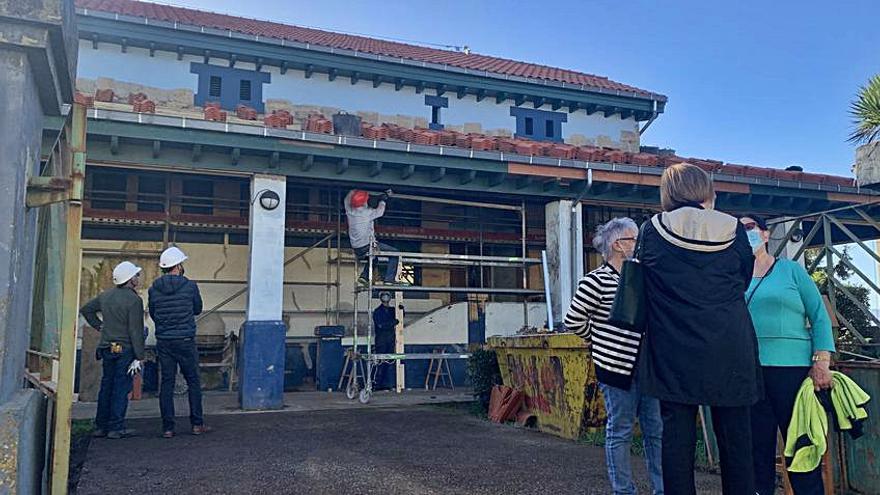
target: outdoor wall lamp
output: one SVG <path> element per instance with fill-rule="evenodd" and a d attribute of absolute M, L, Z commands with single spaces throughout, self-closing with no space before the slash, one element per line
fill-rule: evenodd
<path fill-rule="evenodd" d="M 268 211 L 272 211 L 278 207 L 280 203 L 280 196 L 274 191 L 266 189 L 257 194 L 257 198 L 262 208 Z"/>

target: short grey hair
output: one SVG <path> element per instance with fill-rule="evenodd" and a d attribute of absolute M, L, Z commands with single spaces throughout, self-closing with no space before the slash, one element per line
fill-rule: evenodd
<path fill-rule="evenodd" d="M 625 217 L 611 219 L 606 223 L 598 226 L 595 234 L 593 238 L 593 247 L 600 253 L 604 259 L 608 259 L 612 253 L 612 246 L 614 242 L 625 235 L 628 230 L 634 230 L 638 231 L 638 226 L 631 218 Z"/>

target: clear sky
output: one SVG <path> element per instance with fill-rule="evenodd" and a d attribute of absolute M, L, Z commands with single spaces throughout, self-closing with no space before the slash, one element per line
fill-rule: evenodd
<path fill-rule="evenodd" d="M 734 163 L 780 167 L 799 163 L 807 170 L 849 176 L 855 148 L 845 141 L 851 126 L 847 108 L 860 86 L 880 70 L 880 0 L 821 2 L 813 0 L 655 1 L 570 0 L 560 1 L 445 0 L 319 1 L 265 0 L 246 2 L 227 0 L 173 0 L 176 5 L 312 27 L 391 38 L 452 45 L 468 45 L 474 52 L 584 71 L 669 96 L 667 110 L 643 136 L 643 144 L 671 147 L 683 156 L 710 158 Z"/>

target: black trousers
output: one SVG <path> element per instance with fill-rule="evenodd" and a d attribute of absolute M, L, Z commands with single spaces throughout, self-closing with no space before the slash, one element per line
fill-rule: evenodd
<path fill-rule="evenodd" d="M 774 495 L 777 483 L 776 472 L 777 435 L 780 430 L 784 439 L 790 422 L 797 394 L 810 369 L 809 367 L 762 367 L 765 397 L 752 408 L 751 419 L 755 482 L 755 487 L 758 495 Z M 793 491 L 796 495 L 822 495 L 824 490 L 821 468 L 808 473 L 788 473 Z"/>
<path fill-rule="evenodd" d="M 661 401 L 661 413 L 663 421 L 662 448 L 662 463 L 664 490 L 665 495 L 696 495 L 694 471 L 695 452 L 697 437 L 697 422 L 698 406 L 692 405 Z M 753 470 L 750 416 L 750 409 L 747 405 L 740 407 L 711 407 L 713 429 L 718 443 L 722 476 L 722 489 L 724 495 L 754 495 Z"/>
<path fill-rule="evenodd" d="M 183 339 L 158 339 L 156 346 L 160 368 L 161 377 L 160 386 L 160 413 L 162 417 L 163 431 L 174 431 L 175 423 L 174 392 L 176 377 L 178 366 L 187 384 L 190 413 L 189 417 L 191 426 L 198 426 L 204 424 L 202 404 L 202 395 L 199 372 L 198 351 L 194 338 L 185 338 Z"/>

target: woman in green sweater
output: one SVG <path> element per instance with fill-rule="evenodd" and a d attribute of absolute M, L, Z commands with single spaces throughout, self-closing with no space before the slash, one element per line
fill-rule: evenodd
<path fill-rule="evenodd" d="M 810 377 L 817 391 L 831 387 L 830 355 L 835 349 L 830 319 L 821 296 L 813 280 L 801 265 L 791 260 L 774 258 L 767 250 L 769 231 L 765 220 L 757 215 L 741 217 L 755 255 L 753 278 L 746 292 L 748 306 L 757 336 L 764 383 L 764 397 L 752 407 L 751 416 L 755 485 L 758 495 L 772 495 L 777 487 L 775 470 L 777 429 L 786 434 L 798 391 L 805 378 Z M 817 469 L 808 473 L 788 473 L 795 495 L 824 493 L 821 471 Z"/>

